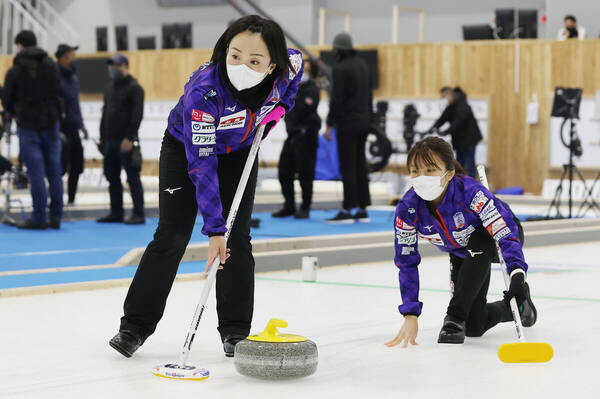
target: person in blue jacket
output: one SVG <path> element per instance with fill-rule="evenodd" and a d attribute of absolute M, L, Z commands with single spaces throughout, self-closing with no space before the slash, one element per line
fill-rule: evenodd
<path fill-rule="evenodd" d="M 464 343 L 465 336 L 479 337 L 498 323 L 513 320 L 508 301 L 515 296 L 518 305 L 523 326 L 528 327 L 536 323 L 537 313 L 530 296 L 529 287 L 525 280 L 528 266 L 524 259 L 522 248 L 524 238 L 521 225 L 507 204 L 498 199 L 478 181 L 466 175 L 461 165 L 455 160 L 452 149 L 448 143 L 439 137 L 429 137 L 415 144 L 408 154 L 407 161 L 412 187 L 398 204 L 395 219 L 395 263 L 399 270 L 399 282 L 402 300 L 399 310 L 405 319 L 402 328 L 394 339 L 386 343 L 387 346 L 415 344 L 418 331 L 418 317 L 421 313 L 423 305 L 419 300 L 419 278 L 418 267 L 421 261 L 418 249 L 418 238 L 428 241 L 450 255 L 452 296 L 438 339 L 438 343 Z M 502 300 L 490 303 L 486 301 L 490 279 L 491 263 L 498 258 L 495 242 L 497 242 L 511 277 L 510 287 Z"/>
<path fill-rule="evenodd" d="M 249 334 L 253 312 L 254 282 L 254 262 L 250 239 L 250 225 L 259 163 L 254 164 L 228 243 L 224 238 L 226 219 L 258 126 L 265 125 L 265 135 L 292 108 L 303 70 L 303 58 L 299 51 L 287 48 L 284 35 L 279 25 L 273 21 L 251 14 L 232 23 L 217 41 L 211 59 L 194 72 L 185 86 L 183 94 L 169 116 L 167 129 L 162 144 L 159 167 L 159 198 L 160 218 L 154 237 L 145 250 L 125 300 L 119 333 L 110 342 L 110 346 L 129 358 L 154 330 L 163 313 L 169 292 L 192 232 L 198 210 L 205 221 L 201 232 L 209 237 L 207 267 L 219 255 L 222 263 L 228 262 L 217 274 L 216 287 L 218 326 L 226 356 L 233 356 L 235 345 Z"/>

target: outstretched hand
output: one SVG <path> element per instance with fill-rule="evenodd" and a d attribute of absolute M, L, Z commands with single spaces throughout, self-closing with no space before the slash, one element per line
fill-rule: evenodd
<path fill-rule="evenodd" d="M 403 324 L 399 332 L 394 339 L 384 344 L 389 347 L 393 347 L 397 345 L 402 343 L 402 348 L 406 348 L 410 342 L 411 345 L 417 346 L 416 338 L 418 333 L 418 320 L 417 316 L 411 315 L 407 315 Z"/>

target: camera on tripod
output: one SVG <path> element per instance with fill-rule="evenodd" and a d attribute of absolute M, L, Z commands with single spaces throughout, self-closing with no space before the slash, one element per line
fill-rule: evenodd
<path fill-rule="evenodd" d="M 580 158 L 583 154 L 583 150 L 580 139 L 577 134 L 576 127 L 573 121 L 579 119 L 579 112 L 582 96 L 582 89 L 576 88 L 572 88 L 556 87 L 551 116 L 554 117 L 563 117 L 563 122 L 561 125 L 560 133 L 561 143 L 575 156 Z M 569 143 L 565 140 L 563 132 L 567 121 L 571 121 L 571 134 L 569 138 Z"/>
<path fill-rule="evenodd" d="M 563 191 L 563 185 L 568 183 L 568 218 L 584 216 L 585 212 L 590 209 L 595 208 L 600 209 L 600 205 L 594 199 L 592 195 L 594 186 L 599 179 L 598 176 L 590 188 L 589 188 L 583 176 L 577 167 L 575 166 L 573 158 L 583 156 L 583 150 L 581 141 L 577 133 L 576 121 L 579 120 L 579 112 L 582 96 L 582 89 L 576 88 L 572 88 L 556 87 L 551 116 L 564 118 L 560 128 L 560 138 L 562 143 L 569 151 L 569 156 L 568 163 L 563 165 L 563 169 L 561 177 L 548 211 L 546 218 L 549 219 L 552 210 L 555 210 L 556 217 L 562 218 L 561 207 L 561 198 Z M 584 187 L 585 197 L 576 214 L 573 213 L 573 184 L 574 178 L 578 178 Z M 569 121 L 569 131 L 568 142 L 564 136 L 564 127 Z"/>

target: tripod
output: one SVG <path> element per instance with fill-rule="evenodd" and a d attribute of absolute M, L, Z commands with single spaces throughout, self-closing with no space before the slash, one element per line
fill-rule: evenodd
<path fill-rule="evenodd" d="M 546 219 L 551 219 L 550 215 L 553 208 L 556 210 L 556 218 L 564 218 L 560 210 L 561 204 L 561 198 L 563 191 L 563 184 L 566 184 L 565 179 L 568 175 L 568 218 L 573 218 L 573 200 L 572 193 L 574 173 L 583 184 L 586 195 L 577 213 L 576 217 L 583 217 L 587 211 L 595 207 L 600 210 L 600 206 L 593 198 L 592 194 L 594 186 L 600 177 L 600 172 L 591 188 L 588 189 L 585 179 L 579 170 L 575 165 L 573 159 L 576 152 L 581 156 L 581 145 L 576 133 L 576 125 L 574 121 L 576 118 L 574 114 L 574 102 L 567 100 L 569 108 L 569 117 L 565 117 L 561 126 L 561 139 L 566 147 L 569 148 L 569 160 L 568 164 L 563 164 L 563 169 L 559 184 L 555 191 L 554 196 L 547 213 Z M 570 121 L 569 136 L 569 142 L 567 145 L 563 138 L 563 130 L 567 121 Z M 582 210 L 587 205 L 587 209 L 582 214 Z"/>
<path fill-rule="evenodd" d="M 0 218 L 0 223 L 13 226 L 16 225 L 15 219 L 11 217 L 11 208 L 13 203 L 19 204 L 24 220 L 25 216 L 24 206 L 21 200 L 15 199 L 11 199 L 12 188 L 15 176 L 15 171 L 13 166 L 6 174 L 4 178 L 7 184 L 4 192 L 5 196 L 5 201 Z M 11 133 L 10 126 L 11 122 L 6 122 L 3 127 L 6 135 L 7 153 L 7 158 L 10 162 L 11 156 Z"/>

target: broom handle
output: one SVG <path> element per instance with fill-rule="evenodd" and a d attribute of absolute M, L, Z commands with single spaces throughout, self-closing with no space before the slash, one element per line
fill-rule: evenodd
<path fill-rule="evenodd" d="M 226 243 L 230 235 L 243 195 L 259 149 L 265 126 L 261 125 L 257 130 L 239 182 L 235 194 L 228 216 L 226 223 L 226 231 L 224 236 Z M 202 315 L 205 309 L 206 304 L 220 264 L 220 258 L 218 255 L 211 266 L 192 320 L 182 351 L 179 364 L 180 367 L 185 367 L 198 327 Z"/>
<path fill-rule="evenodd" d="M 520 315 L 517 304 L 515 298 L 511 298 L 510 302 L 510 306 L 512 314 L 517 337 L 520 342 L 524 342 L 526 341 L 523 330 L 523 327 L 521 323 Z M 510 277 L 506 268 L 505 262 L 500 249 L 498 242 L 494 240 L 498 254 L 500 262 L 506 288 L 508 290 L 510 286 Z M 477 168 L 480 180 L 484 187 L 489 190 L 489 186 L 486 174 L 484 165 L 478 165 Z"/>

